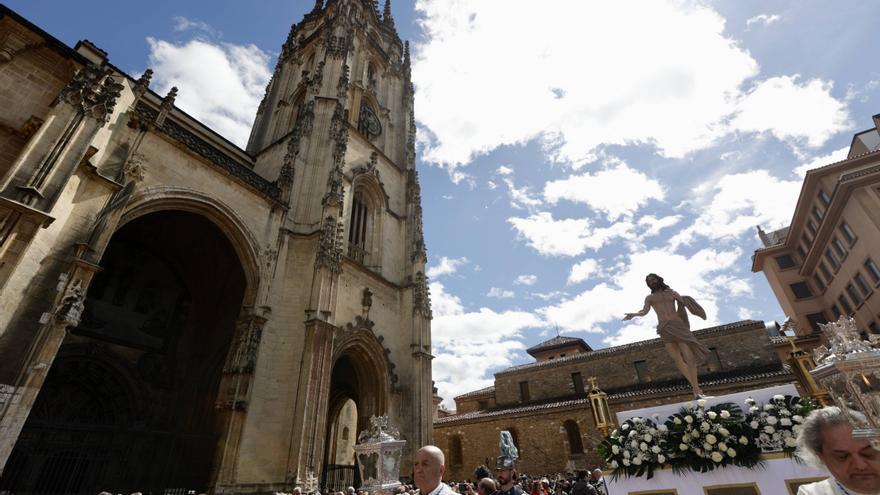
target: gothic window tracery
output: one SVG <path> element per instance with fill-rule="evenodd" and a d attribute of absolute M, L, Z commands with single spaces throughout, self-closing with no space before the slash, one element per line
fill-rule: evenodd
<path fill-rule="evenodd" d="M 368 140 L 372 140 L 381 135 L 382 131 L 382 125 L 377 113 L 364 98 L 361 103 L 358 121 L 358 131 Z"/>
<path fill-rule="evenodd" d="M 382 213 L 384 209 L 384 203 L 382 194 L 372 175 L 362 174 L 354 179 L 352 199 L 349 207 L 348 230 L 348 246 L 347 251 L 349 258 L 360 263 L 373 270 L 378 270 L 381 266 L 381 240 Z"/>

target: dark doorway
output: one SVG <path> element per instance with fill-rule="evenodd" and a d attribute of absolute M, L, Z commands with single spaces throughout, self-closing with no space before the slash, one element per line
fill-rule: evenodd
<path fill-rule="evenodd" d="M 325 448 L 325 458 L 321 484 L 323 490 L 344 491 L 349 486 L 359 487 L 360 477 L 355 463 L 353 447 L 356 443 L 358 432 L 365 428 L 365 420 L 358 416 L 363 414 L 358 404 L 360 385 L 356 369 L 348 356 L 342 356 L 334 365 L 332 372 Z"/>
<path fill-rule="evenodd" d="M 0 481 L 0 491 L 11 493 L 93 494 L 102 491 L 117 493 L 184 493 L 188 490 L 205 491 L 209 488 L 221 425 L 215 404 L 223 365 L 231 341 L 245 289 L 245 277 L 239 260 L 227 237 L 211 222 L 197 214 L 165 210 L 140 217 L 116 231 L 102 258 L 100 271 L 88 290 L 82 322 L 67 336 L 39 394 Z"/>

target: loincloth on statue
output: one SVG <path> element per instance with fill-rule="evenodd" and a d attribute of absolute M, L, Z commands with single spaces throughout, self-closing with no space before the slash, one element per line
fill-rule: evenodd
<path fill-rule="evenodd" d="M 669 343 L 683 343 L 688 345 L 698 365 L 705 363 L 710 355 L 708 348 L 698 341 L 685 323 L 680 320 L 674 319 L 659 324 L 657 328 L 657 332 L 661 340 L 664 344 Z"/>

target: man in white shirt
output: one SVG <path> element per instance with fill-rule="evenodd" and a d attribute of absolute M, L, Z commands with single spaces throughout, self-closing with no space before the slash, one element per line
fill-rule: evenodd
<path fill-rule="evenodd" d="M 442 482 L 442 478 L 445 472 L 445 457 L 442 451 L 438 447 L 431 445 L 423 446 L 417 453 L 413 467 L 415 483 L 419 490 L 420 495 L 457 495 L 449 486 Z"/>
<path fill-rule="evenodd" d="M 812 412 L 805 421 L 797 439 L 798 447 L 798 456 L 816 466 L 824 466 L 834 476 L 823 481 L 801 486 L 797 495 L 880 495 L 880 452 L 872 447 L 867 439 L 857 439 L 852 437 L 852 429 L 843 412 L 837 407 L 826 407 Z"/>

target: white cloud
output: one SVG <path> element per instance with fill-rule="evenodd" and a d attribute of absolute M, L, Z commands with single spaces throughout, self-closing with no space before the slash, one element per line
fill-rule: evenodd
<path fill-rule="evenodd" d="M 442 283 L 430 283 L 434 316 L 432 323 L 432 339 L 435 357 L 433 361 L 433 376 L 446 407 L 454 408 L 453 398 L 463 393 L 493 384 L 492 370 L 512 365 L 512 352 L 526 348 L 520 340 L 524 329 L 542 327 L 546 324 L 532 312 L 510 311 L 497 312 L 488 308 L 481 308 L 477 311 L 467 312 L 458 296 L 447 293 Z"/>
<path fill-rule="evenodd" d="M 540 212 L 525 218 L 513 218 L 507 219 L 518 233 L 526 239 L 529 245 L 545 256 L 575 256 L 585 251 L 588 243 L 590 242 L 591 224 L 588 219 L 572 219 L 554 220 L 550 212 Z"/>
<path fill-rule="evenodd" d="M 799 177 L 803 178 L 809 170 L 818 168 L 846 159 L 849 152 L 849 145 L 835 150 L 825 155 L 818 156 L 803 164 L 794 169 L 794 173 Z"/>
<path fill-rule="evenodd" d="M 606 214 L 612 220 L 624 216 L 632 216 L 637 210 L 651 199 L 664 200 L 664 189 L 658 182 L 631 168 L 625 163 L 617 159 L 609 159 L 602 170 L 592 174 L 573 175 L 565 179 L 545 183 L 544 196 L 547 201 L 554 204 L 563 199 L 588 205 L 592 208 Z"/>
<path fill-rule="evenodd" d="M 173 28 L 174 32 L 180 32 L 190 30 L 202 31 L 214 37 L 219 37 L 222 35 L 208 24 L 199 20 L 192 20 L 182 16 L 174 16 L 173 20 L 175 24 Z"/>
<path fill-rule="evenodd" d="M 818 79 L 812 79 L 802 83 L 798 75 L 773 77 L 759 82 L 739 101 L 737 112 L 730 124 L 731 129 L 746 132 L 769 132 L 780 140 L 817 147 L 825 143 L 831 136 L 850 127 L 849 116 L 846 103 L 831 96 L 832 83 Z"/>
<path fill-rule="evenodd" d="M 526 186 L 519 188 L 516 187 L 512 178 L 512 175 L 505 175 L 502 180 L 508 188 L 510 199 L 510 206 L 516 209 L 527 209 L 531 210 L 543 204 L 541 200 L 533 196 L 530 188 Z"/>
<path fill-rule="evenodd" d="M 531 293 L 530 295 L 539 299 L 546 301 L 557 299 L 568 296 L 568 293 L 563 291 L 552 291 L 548 292 L 541 292 Z"/>
<path fill-rule="evenodd" d="M 491 287 L 487 294 L 485 294 L 489 297 L 500 298 L 504 299 L 507 298 L 513 298 L 515 295 L 513 291 L 503 289 L 495 287 Z"/>
<path fill-rule="evenodd" d="M 760 24 L 766 26 L 768 26 L 781 20 L 783 18 L 777 14 L 760 14 L 747 19 L 746 22 L 747 28 L 749 28 L 754 24 Z"/>
<path fill-rule="evenodd" d="M 502 165 L 497 168 L 496 171 L 499 175 L 507 176 L 513 174 L 513 170 L 509 167 Z"/>
<path fill-rule="evenodd" d="M 598 271 L 598 264 L 596 260 L 587 258 L 572 266 L 567 283 L 570 284 L 574 284 L 582 282 L 586 280 Z"/>
<path fill-rule="evenodd" d="M 534 285 L 537 281 L 537 275 L 521 275 L 516 278 L 517 279 L 513 282 L 518 285 L 522 285 L 529 286 Z"/>
<path fill-rule="evenodd" d="M 738 311 L 738 317 L 743 320 L 747 320 L 752 319 L 754 318 L 754 314 L 753 311 L 748 308 L 744 307 L 740 307 Z"/>
<path fill-rule="evenodd" d="M 713 239 L 734 239 L 759 225 L 770 231 L 789 225 L 801 186 L 801 180 L 786 181 L 773 176 L 767 170 L 754 170 L 752 171 L 726 175 L 716 182 L 701 185 L 698 189 L 703 194 L 694 205 L 699 214 L 694 223 L 674 236 L 671 241 L 672 245 L 688 244 L 698 237 Z"/>
<path fill-rule="evenodd" d="M 445 275 L 449 275 L 454 273 L 461 267 L 465 265 L 470 261 L 466 257 L 456 258 L 450 258 L 442 255 L 437 265 L 430 266 L 426 271 L 426 275 L 430 278 L 436 278 Z"/>
<path fill-rule="evenodd" d="M 153 86 L 158 93 L 164 94 L 173 86 L 177 86 L 180 92 L 176 100 L 176 105 L 231 141 L 242 147 L 246 145 L 255 114 L 271 74 L 269 66 L 269 56 L 254 45 L 243 46 L 227 43 L 213 43 L 201 40 L 192 40 L 184 44 L 177 44 L 152 38 L 147 38 L 150 47 L 149 64 L 154 71 Z"/>
<path fill-rule="evenodd" d="M 648 227 L 641 235 L 645 237 L 649 237 L 657 235 L 664 229 L 678 224 L 683 218 L 681 215 L 674 215 L 658 218 L 652 215 L 646 215 L 639 217 L 637 224 L 641 227 Z"/>
<path fill-rule="evenodd" d="M 725 19 L 708 4 L 673 0 L 650 2 L 625 1 L 603 3 L 561 0 L 548 9 L 536 9 L 530 2 L 501 2 L 489 0 L 417 0 L 416 11 L 425 41 L 415 46 L 413 71 L 424 159 L 454 170 L 499 147 L 540 139 L 553 160 L 578 166 L 593 158 L 599 145 L 653 143 L 664 157 L 678 157 L 713 144 L 719 138 L 732 132 L 770 132 L 785 140 L 805 141 L 815 148 L 842 126 L 845 104 L 830 96 L 830 83 L 817 80 L 803 83 L 794 76 L 774 77 L 757 83 L 747 95 L 745 83 L 755 81 L 760 67 L 741 43 L 725 33 Z M 777 22 L 768 15 L 753 22 Z M 528 36 L 523 36 L 521 26 L 530 26 Z M 763 103 L 771 110 L 760 111 Z"/>

